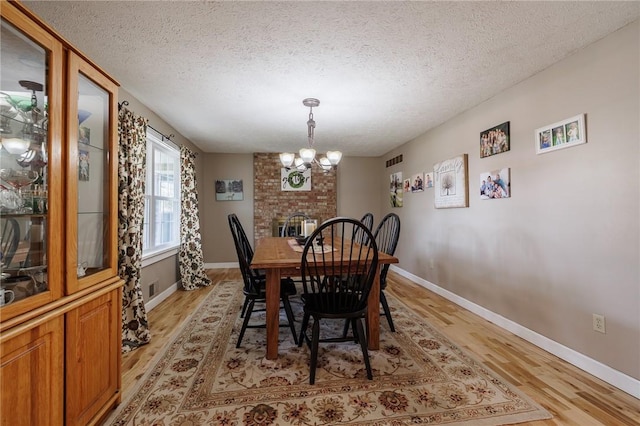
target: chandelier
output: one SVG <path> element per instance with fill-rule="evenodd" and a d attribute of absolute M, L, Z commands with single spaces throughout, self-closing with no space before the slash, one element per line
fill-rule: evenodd
<path fill-rule="evenodd" d="M 316 151 L 314 148 L 314 132 L 316 124 L 313 118 L 313 108 L 319 106 L 320 100 L 313 98 L 305 98 L 302 104 L 310 108 L 309 117 L 307 122 L 308 130 L 308 147 L 300 149 L 298 158 L 294 153 L 285 152 L 280 154 L 280 160 L 283 166 L 288 170 L 294 168 L 301 172 L 310 169 L 314 163 L 326 172 L 331 171 L 340 161 L 343 154 L 339 151 L 327 151 L 326 155 L 316 160 Z"/>

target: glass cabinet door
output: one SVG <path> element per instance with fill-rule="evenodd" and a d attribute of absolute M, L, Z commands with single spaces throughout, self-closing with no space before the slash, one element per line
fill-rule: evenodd
<path fill-rule="evenodd" d="M 69 74 L 70 78 L 69 91 L 70 114 L 68 119 L 69 165 L 69 199 L 76 213 L 68 215 L 68 244 L 72 250 L 68 250 L 69 258 L 67 269 L 68 291 L 72 292 L 88 287 L 115 275 L 116 259 L 110 254 L 115 246 L 116 215 L 112 209 L 116 206 L 116 156 L 115 111 L 117 86 L 76 54 L 71 54 L 69 60 Z"/>
<path fill-rule="evenodd" d="M 61 128 L 61 85 L 60 80 L 62 47 L 55 39 L 40 32 L 31 33 L 30 22 L 3 8 L 0 32 L 1 55 L 0 68 L 0 200 L 0 229 L 1 235 L 0 258 L 0 306 L 4 320 L 45 304 L 61 295 L 61 238 L 51 239 L 52 227 L 61 225 L 61 207 L 52 203 L 54 196 L 61 197 L 62 180 L 54 176 L 61 171 L 60 150 L 54 145 L 59 145 Z"/>

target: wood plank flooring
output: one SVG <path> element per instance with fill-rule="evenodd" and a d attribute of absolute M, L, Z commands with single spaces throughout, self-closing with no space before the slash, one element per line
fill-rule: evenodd
<path fill-rule="evenodd" d="M 640 425 L 640 401 L 628 394 L 575 367 L 535 346 L 395 273 L 390 270 L 387 290 L 425 318 L 443 333 L 505 379 L 542 405 L 554 415 L 553 419 L 522 424 L 533 426 L 554 425 L 587 426 Z M 152 335 L 151 343 L 123 356 L 123 401 L 134 389 L 137 381 L 144 373 L 152 359 L 170 339 L 174 332 L 200 303 L 213 287 L 189 292 L 177 291 L 148 314 Z M 217 269 L 207 271 L 214 283 L 226 280 L 241 280 L 239 269 Z"/>

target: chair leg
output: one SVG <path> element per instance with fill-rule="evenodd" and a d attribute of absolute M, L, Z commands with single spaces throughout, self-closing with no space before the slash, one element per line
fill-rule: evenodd
<path fill-rule="evenodd" d="M 346 339 L 349 329 L 349 328 L 351 321 L 347 319 L 345 322 L 344 328 L 343 329 L 343 333 L 342 337 L 345 339 Z"/>
<path fill-rule="evenodd" d="M 304 337 L 306 329 L 308 326 L 309 319 L 310 315 L 309 314 L 305 312 L 303 316 L 303 318 L 301 326 L 301 331 L 297 342 L 299 347 L 301 347 L 304 342 Z"/>
<path fill-rule="evenodd" d="M 298 342 L 297 335 L 294 324 L 294 316 L 289 299 L 287 298 L 289 297 L 283 297 L 282 299 L 285 311 L 294 340 L 294 341 L 297 346 Z"/>
<path fill-rule="evenodd" d="M 315 317 L 312 329 L 311 359 L 310 360 L 310 384 L 313 385 L 315 381 L 315 376 L 317 364 L 318 351 L 319 341 L 319 333 L 320 327 L 319 320 Z"/>
<path fill-rule="evenodd" d="M 363 356 L 367 373 L 367 377 L 370 381 L 373 378 L 370 363 L 367 346 L 367 341 L 361 319 L 358 318 L 354 320 L 355 322 L 355 329 L 357 330 L 357 334 L 363 354 Z"/>
<path fill-rule="evenodd" d="M 390 309 L 385 295 L 383 291 L 381 291 L 380 294 L 380 300 L 383 307 L 384 313 L 386 317 L 392 332 L 395 332 L 395 329 L 391 315 Z"/>
<path fill-rule="evenodd" d="M 245 314 L 244 320 L 241 328 L 236 346 L 236 348 L 239 348 L 241 344 L 244 335 L 247 327 L 254 307 L 255 301 L 255 300 L 251 299 L 247 307 L 247 311 Z"/>
<path fill-rule="evenodd" d="M 245 314 L 246 314 L 246 310 L 249 303 L 249 299 L 245 297 L 245 298 L 242 309 L 240 317 L 243 318 L 244 318 Z"/>

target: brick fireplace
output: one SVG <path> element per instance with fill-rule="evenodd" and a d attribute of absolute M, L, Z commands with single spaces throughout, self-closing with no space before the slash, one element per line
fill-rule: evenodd
<path fill-rule="evenodd" d="M 262 237 L 273 235 L 273 219 L 282 219 L 294 212 L 304 212 L 313 218 L 317 218 L 319 223 L 337 215 L 337 178 L 335 169 L 326 174 L 316 167 L 312 168 L 311 185 L 311 191 L 281 191 L 281 165 L 278 153 L 254 153 L 254 236 L 256 240 Z"/>

